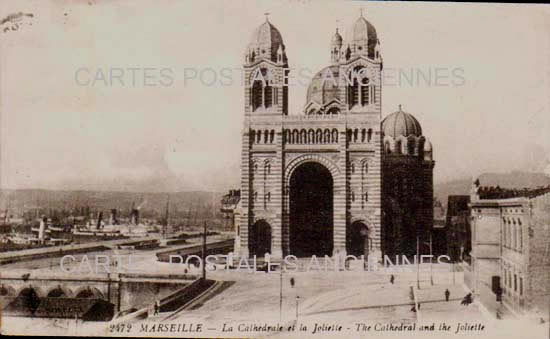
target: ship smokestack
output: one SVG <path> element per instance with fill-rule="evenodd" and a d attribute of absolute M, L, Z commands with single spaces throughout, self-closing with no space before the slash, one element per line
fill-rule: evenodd
<path fill-rule="evenodd" d="M 138 208 L 134 208 L 132 211 L 132 222 L 134 225 L 138 225 L 139 223 L 139 210 Z"/>
<path fill-rule="evenodd" d="M 118 225 L 119 223 L 118 219 L 117 218 L 117 209 L 111 209 L 110 222 L 111 225 Z"/>
<path fill-rule="evenodd" d="M 46 217 L 43 217 L 40 221 L 40 223 L 38 237 L 41 242 L 45 241 L 44 240 L 45 231 Z"/>
<path fill-rule="evenodd" d="M 101 229 L 102 227 L 102 226 L 103 212 L 100 211 L 98 214 L 97 225 L 96 224 L 97 229 Z"/>

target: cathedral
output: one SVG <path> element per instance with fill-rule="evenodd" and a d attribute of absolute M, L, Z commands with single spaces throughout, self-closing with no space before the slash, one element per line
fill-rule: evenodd
<path fill-rule="evenodd" d="M 293 254 L 298 257 L 350 255 L 380 258 L 384 255 L 416 254 L 417 237 L 425 240 L 433 225 L 433 149 L 416 118 L 400 108 L 382 119 L 382 73 L 383 65 L 380 42 L 375 27 L 361 15 L 349 28 L 345 40 L 336 29 L 326 54 L 330 64 L 318 72 L 311 80 L 302 112 L 288 112 L 289 85 L 289 71 L 287 53 L 281 33 L 268 19 L 255 30 L 244 54 L 245 96 L 241 165 L 241 213 L 238 220 L 239 255 L 245 257 L 270 255 L 273 259 Z"/>

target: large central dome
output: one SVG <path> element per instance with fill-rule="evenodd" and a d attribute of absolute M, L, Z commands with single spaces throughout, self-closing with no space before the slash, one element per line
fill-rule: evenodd
<path fill-rule="evenodd" d="M 307 92 L 307 103 L 314 102 L 322 106 L 335 100 L 339 99 L 339 90 L 336 83 L 339 78 L 339 66 L 328 66 L 319 71 L 312 79 Z"/>

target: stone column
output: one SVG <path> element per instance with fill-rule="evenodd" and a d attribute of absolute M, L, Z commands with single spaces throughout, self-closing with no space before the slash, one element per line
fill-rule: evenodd
<path fill-rule="evenodd" d="M 347 224 L 346 209 L 347 190 L 346 179 L 347 157 L 346 147 L 347 143 L 346 128 L 339 130 L 339 144 L 340 154 L 336 165 L 341 171 L 333 179 L 333 256 L 337 255 L 337 253 L 342 256 L 346 256 L 346 228 Z"/>
<path fill-rule="evenodd" d="M 241 171 L 241 197 L 242 213 L 239 217 L 240 233 L 240 241 L 239 256 L 244 257 L 249 257 L 249 249 L 248 245 L 249 237 L 249 219 L 250 208 L 249 204 L 250 186 L 250 142 L 249 129 L 245 128 L 242 135 Z"/>
<path fill-rule="evenodd" d="M 276 154 L 272 168 L 272 172 L 269 178 L 268 187 L 270 187 L 271 195 L 270 209 L 274 211 L 275 215 L 272 226 L 272 235 L 271 254 L 273 259 L 282 259 L 283 255 L 283 241 L 282 237 L 283 231 L 283 206 L 282 187 L 284 183 L 283 179 L 284 175 L 283 154 L 282 148 L 283 144 L 284 130 L 280 126 L 276 134 L 276 148 L 277 146 Z"/>

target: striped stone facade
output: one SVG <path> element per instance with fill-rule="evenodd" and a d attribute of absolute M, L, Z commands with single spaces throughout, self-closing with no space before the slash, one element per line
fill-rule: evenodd
<path fill-rule="evenodd" d="M 354 23 L 352 41 L 346 50 L 337 31 L 331 46 L 332 65 L 319 72 L 312 80 L 304 112 L 288 112 L 289 70 L 281 34 L 267 21 L 257 29 L 245 55 L 244 120 L 242 135 L 241 181 L 240 256 L 249 257 L 257 244 L 253 235 L 259 222 L 269 225 L 271 234 L 271 256 L 277 258 L 291 254 L 291 229 L 300 225 L 291 225 L 290 208 L 290 183 L 294 171 L 302 165 L 313 162 L 321 165 L 331 173 L 333 189 L 332 205 L 333 211 L 333 255 L 346 255 L 349 251 L 350 233 L 354 227 L 360 227 L 365 238 L 367 255 L 381 258 L 383 248 L 383 193 L 391 189 L 383 186 L 383 179 L 391 176 L 396 156 L 392 155 L 389 162 L 385 160 L 384 135 L 382 128 L 382 59 L 379 53 L 379 43 L 373 26 L 362 17 Z M 416 154 L 404 155 L 400 159 L 407 158 L 413 171 L 403 174 L 416 182 L 424 203 L 414 208 L 424 208 L 423 212 L 416 213 L 422 224 L 428 226 L 432 217 L 432 176 L 433 162 L 431 158 L 424 160 L 422 148 Z M 368 84 L 355 85 L 352 78 L 359 72 L 360 76 L 368 78 Z M 335 78 L 323 78 L 324 72 L 330 72 Z M 423 139 L 417 146 L 424 147 Z"/>
<path fill-rule="evenodd" d="M 471 192 L 472 242 L 470 287 L 475 290 L 483 304 L 490 309 L 498 310 L 503 307 L 509 308 L 519 315 L 548 320 L 548 308 L 550 298 L 550 186 L 531 190 L 513 190 L 489 188 L 474 184 Z M 491 190 L 500 192 L 489 194 Z M 500 302 L 496 295 L 501 294 Z"/>

